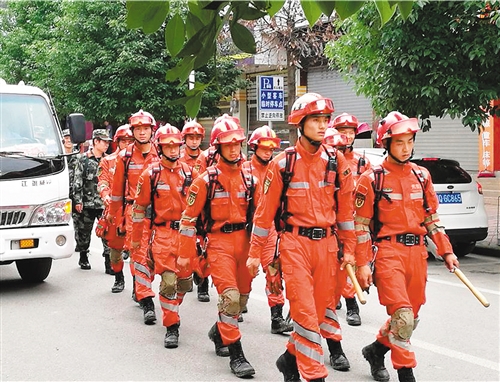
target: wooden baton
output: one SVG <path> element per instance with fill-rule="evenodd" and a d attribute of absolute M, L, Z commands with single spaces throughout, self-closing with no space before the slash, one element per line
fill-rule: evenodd
<path fill-rule="evenodd" d="M 488 307 L 491 305 L 490 304 L 486 299 L 482 293 L 475 288 L 469 280 L 463 273 L 461 270 L 455 267 L 452 271 L 467 287 L 472 293 L 479 301 L 484 307 Z"/>
<path fill-rule="evenodd" d="M 346 264 L 346 268 L 348 275 L 350 278 L 354 286 L 357 297 L 361 304 L 366 304 L 366 300 L 364 296 L 361 288 L 357 279 L 353 268 L 351 264 Z"/>

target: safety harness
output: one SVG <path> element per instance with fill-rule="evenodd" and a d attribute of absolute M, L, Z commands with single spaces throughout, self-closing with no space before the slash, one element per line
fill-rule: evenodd
<path fill-rule="evenodd" d="M 372 185 L 374 192 L 373 220 L 372 239 L 375 242 L 382 227 L 382 224 L 379 219 L 379 202 L 382 198 L 386 199 L 389 203 L 393 203 L 388 193 L 383 191 L 384 173 L 384 169 L 382 165 L 373 166 L 374 182 L 373 180 Z M 415 167 L 414 163 L 410 163 L 412 172 L 416 177 L 422 189 L 423 199 L 423 207 L 426 212 L 430 210 L 425 192 L 425 184 L 426 180 L 421 170 Z"/>
<path fill-rule="evenodd" d="M 275 225 L 278 231 L 283 229 L 287 222 L 287 221 L 293 214 L 288 211 L 288 202 L 287 191 L 292 178 L 294 174 L 294 170 L 297 154 L 295 146 L 285 148 L 285 159 L 286 161 L 284 170 L 282 174 L 283 187 L 280 199 L 281 202 L 274 219 Z M 337 174 L 338 167 L 336 149 L 331 147 L 323 146 L 328 156 L 328 160 L 325 171 L 325 183 L 335 184 L 337 190 L 340 186 L 339 180 Z M 337 193 L 335 192 L 334 197 L 337 206 Z"/>
<path fill-rule="evenodd" d="M 214 221 L 211 214 L 211 202 L 214 198 L 216 191 L 225 191 L 222 185 L 218 180 L 218 171 L 216 167 L 211 166 L 206 169 L 209 179 L 207 186 L 207 196 L 203 210 L 203 214 L 204 218 L 199 217 L 197 221 L 197 232 L 202 236 L 206 236 L 206 234 L 212 232 Z M 254 197 L 255 185 L 251 172 L 247 172 L 241 171 L 241 175 L 243 179 L 245 187 L 245 197 L 248 204 L 245 226 L 249 232 L 252 226 L 254 206 Z"/>
<path fill-rule="evenodd" d="M 150 186 L 151 194 L 150 198 L 151 202 L 151 211 L 150 228 L 153 227 L 156 216 L 155 204 L 155 200 L 159 195 L 157 188 L 159 180 L 161 173 L 161 166 L 159 162 L 155 162 L 151 167 Z M 180 161 L 181 169 L 184 179 L 181 192 L 183 196 L 187 196 L 187 191 L 192 183 L 193 179 L 192 177 L 192 173 L 188 165 Z"/>

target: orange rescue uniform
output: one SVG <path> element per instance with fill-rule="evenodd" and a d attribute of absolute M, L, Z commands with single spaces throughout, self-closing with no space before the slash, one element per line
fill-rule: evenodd
<path fill-rule="evenodd" d="M 142 242 L 139 248 L 133 249 L 131 244 L 132 240 L 132 222 L 131 218 L 132 204 L 135 198 L 138 181 L 144 169 L 148 167 L 151 163 L 158 161 L 158 155 L 155 146 L 151 144 L 151 150 L 147 153 L 142 153 L 136 141 L 120 152 L 117 157 L 115 171 L 111 187 L 111 192 L 110 215 L 118 228 L 122 232 L 126 230 L 124 249 L 130 250 L 134 268 L 135 284 L 135 290 L 136 296 L 139 301 L 146 297 L 155 296 L 151 288 L 151 282 L 154 276 L 147 266 L 146 257 L 146 250 L 150 235 L 149 226 L 145 227 L 142 233 Z M 111 259 L 111 263 L 123 262 L 120 255 L 119 259 Z"/>
<path fill-rule="evenodd" d="M 179 246 L 179 227 L 181 215 L 185 208 L 187 191 L 192 179 L 198 176 L 197 172 L 193 173 L 186 163 L 177 161 L 174 168 L 165 166 L 167 160 L 162 158 L 160 163 L 150 165 L 142 174 L 138 181 L 137 190 L 132 215 L 132 241 L 137 242 L 141 241 L 143 229 L 149 229 L 150 220 L 144 218 L 146 209 L 149 205 L 155 206 L 152 212 L 152 229 L 151 240 L 147 244 L 150 251 L 149 262 L 153 264 L 152 269 L 154 273 L 162 276 L 159 293 L 161 306 L 163 314 L 163 326 L 168 327 L 180 322 L 179 313 L 179 306 L 192 283 L 192 269 L 181 272 L 176 268 Z M 152 195 L 152 186 L 156 185 L 156 192 Z M 153 167 L 157 167 L 158 175 L 153 171 Z M 144 227 L 145 223 L 149 227 Z"/>
<path fill-rule="evenodd" d="M 373 279 L 377 288 L 380 303 L 385 306 L 388 314 L 393 316 L 399 309 L 412 308 L 415 328 L 420 307 L 425 303 L 425 289 L 427 274 L 427 252 L 424 241 L 424 235 L 429 235 L 436 244 L 440 255 L 454 252 L 441 224 L 437 212 L 438 200 L 434 191 L 429 171 L 410 162 L 403 165 L 391 163 L 386 159 L 382 165 L 384 171 L 383 180 L 383 196 L 378 203 L 378 220 L 382 225 L 374 244 L 378 248 L 374 261 L 375 269 Z M 372 257 L 372 241 L 370 232 L 377 217 L 374 216 L 374 202 L 375 198 L 374 187 L 375 176 L 372 168 L 360 176 L 355 193 L 357 246 L 355 251 L 362 257 Z M 391 349 L 391 359 L 395 369 L 414 368 L 416 364 L 415 354 L 411 349 L 409 338 L 402 337 L 400 332 L 391 327 L 391 318 L 381 327 L 376 340 Z M 424 201 L 428 202 L 426 207 Z"/>
<path fill-rule="evenodd" d="M 299 373 L 307 379 L 325 378 L 328 374 L 323 359 L 322 337 L 332 338 L 338 327 L 335 312 L 327 308 L 333 299 L 336 286 L 338 262 L 337 254 L 339 247 L 335 231 L 338 226 L 338 235 L 344 244 L 346 254 L 354 254 L 356 242 L 353 214 L 353 194 L 354 186 L 351 172 L 342 153 L 321 146 L 316 153 L 310 153 L 305 150 L 299 141 L 296 145 L 296 160 L 291 181 L 286 192 L 289 216 L 284 230 L 281 234 L 279 246 L 282 271 L 286 287 L 286 296 L 290 304 L 291 316 L 294 322 L 294 330 L 287 344 L 288 351 L 296 356 Z M 273 226 L 274 217 L 280 205 L 283 186 L 282 174 L 286 164 L 286 153 L 281 153 L 270 163 L 263 185 L 263 192 L 255 214 L 249 257 L 261 258 L 268 242 L 268 238 Z M 340 187 L 335 198 L 335 187 L 334 177 L 326 176 L 327 163 L 332 152 L 337 158 L 337 174 Z"/>
<path fill-rule="evenodd" d="M 252 278 L 246 266 L 249 246 L 249 235 L 247 229 L 248 185 L 250 179 L 256 185 L 258 181 L 239 166 L 235 168 L 221 161 L 194 180 L 189 190 L 186 209 L 181 217 L 179 257 L 190 258 L 191 262 L 196 261 L 196 222 L 203 210 L 208 197 L 209 173 L 217 171 L 217 179 L 214 197 L 210 202 L 211 214 L 213 225 L 208 233 L 207 258 L 212 279 L 219 295 L 218 309 L 219 313 L 217 325 L 225 346 L 235 343 L 242 337 L 238 325 L 238 317 L 241 312 L 241 307 L 245 305 L 251 290 Z"/>

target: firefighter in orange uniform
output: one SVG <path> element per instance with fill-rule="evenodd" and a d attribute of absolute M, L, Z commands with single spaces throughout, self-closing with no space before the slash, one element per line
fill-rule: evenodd
<path fill-rule="evenodd" d="M 255 214 L 248 264 L 250 274 L 255 275 L 270 233 L 277 212 L 284 224 L 280 228 L 279 256 L 268 268 L 275 279 L 271 282 L 272 291 L 282 288 L 277 269 L 281 268 L 286 287 L 286 296 L 289 301 L 294 328 L 287 345 L 287 349 L 275 363 L 286 381 L 300 381 L 300 374 L 308 381 L 323 382 L 328 374 L 323 359 L 322 337 L 329 339 L 333 336 L 335 312 L 326 308 L 332 304 L 334 296 L 339 246 L 338 237 L 344 242 L 342 265 L 355 263 L 354 252 L 356 243 L 353 213 L 353 192 L 354 186 L 351 173 L 343 156 L 340 152 L 322 145 L 324 134 L 334 109 L 332 101 L 315 93 L 308 93 L 295 100 L 287 122 L 300 128 L 300 137 L 296 145 L 279 154 L 269 165 Z"/>
<path fill-rule="evenodd" d="M 133 267 L 134 289 L 133 296 L 140 304 L 144 313 L 144 322 L 148 325 L 154 324 L 156 318 L 153 299 L 154 293 L 151 288 L 151 283 L 154 277 L 153 271 L 148 268 L 146 257 L 146 250 L 150 235 L 149 226 L 144 228 L 142 235 L 143 245 L 136 249 L 131 248 L 132 228 L 131 212 L 139 178 L 143 171 L 149 164 L 158 161 L 158 154 L 151 142 L 152 134 L 152 128 L 155 124 L 155 120 L 150 113 L 141 110 L 129 117 L 129 122 L 135 141 L 118 154 L 112 185 L 110 208 L 110 223 L 116 225 L 118 230 L 121 234 L 126 235 L 124 249 L 130 251 Z M 123 261 L 121 253 L 111 257 L 111 264 L 117 264 Z"/>
<path fill-rule="evenodd" d="M 241 169 L 241 145 L 245 138 L 244 131 L 235 120 L 226 119 L 213 126 L 215 136 L 214 145 L 220 158 L 216 165 L 210 167 L 194 181 L 189 190 L 186 209 L 182 215 L 180 228 L 181 246 L 179 252 L 178 269 L 186 269 L 196 257 L 196 224 L 198 217 L 202 214 L 208 244 L 206 249 L 213 282 L 219 295 L 218 310 L 218 320 L 209 331 L 209 337 L 215 344 L 216 354 L 220 356 L 230 356 L 230 369 L 236 376 L 242 378 L 251 376 L 256 372 L 245 357 L 242 348 L 240 331 L 238 325 L 238 318 L 250 292 L 252 279 L 246 267 L 249 245 L 248 220 L 250 216 L 253 190 L 257 182 L 256 178 Z"/>
<path fill-rule="evenodd" d="M 360 125 L 356 117 L 346 113 L 342 113 L 333 119 L 332 123 L 332 127 L 340 133 L 345 135 L 348 142 L 344 145 L 337 145 L 336 148 L 342 151 L 348 163 L 352 173 L 355 184 L 362 173 L 366 170 L 370 168 L 370 164 L 366 157 L 357 153 L 353 149 L 353 145 Z M 361 319 L 359 315 L 359 308 L 355 296 L 355 290 L 352 282 L 346 274 L 347 281 L 342 293 L 346 303 L 346 320 L 349 325 L 353 326 L 357 326 L 361 325 Z M 339 299 L 338 307 L 339 309 L 341 304 Z"/>
<path fill-rule="evenodd" d="M 182 135 L 184 142 L 184 146 L 181 150 L 181 155 L 179 160 L 188 164 L 190 168 L 194 168 L 197 159 L 203 150 L 199 149 L 205 135 L 205 129 L 202 125 L 195 121 L 187 121 L 182 130 Z"/>
<path fill-rule="evenodd" d="M 196 167 L 196 162 L 200 156 L 204 156 L 200 146 L 205 135 L 205 129 L 202 125 L 195 121 L 190 121 L 185 123 L 182 132 L 182 136 L 184 140 L 184 148 L 181 152 L 180 161 L 185 162 L 192 169 L 201 167 L 201 164 Z M 200 302 L 210 302 L 209 287 L 209 277 L 204 277 L 201 282 L 197 277 L 194 282 L 197 282 L 197 297 Z M 196 277 L 196 273 L 192 275 Z M 204 166 L 203 171 L 206 170 Z"/>
<path fill-rule="evenodd" d="M 391 112 L 380 122 L 377 133 L 377 143 L 382 144 L 387 151 L 388 155 L 384 162 L 361 175 L 355 190 L 356 224 L 357 244 L 356 251 L 360 257 L 373 257 L 374 271 L 373 277 L 369 266 L 358 267 L 358 279 L 362 288 L 368 288 L 373 281 L 377 288 L 380 303 L 386 307 L 387 314 L 391 316 L 381 327 L 375 341 L 362 349 L 362 354 L 370 364 L 372 377 L 377 381 L 389 381 L 389 375 L 384 365 L 384 354 L 391 349 L 391 360 L 401 382 L 414 382 L 413 369 L 416 365 L 415 355 L 411 348 L 410 338 L 419 321 L 418 316 L 420 308 L 425 302 L 425 287 L 427 275 L 427 252 L 424 241 L 424 235 L 429 235 L 437 246 L 439 255 L 443 257 L 446 267 L 451 270 L 460 265 L 457 258 L 453 253 L 451 245 L 437 214 L 438 202 L 429 172 L 424 168 L 410 162 L 413 152 L 415 135 L 419 129 L 418 119 L 410 118 L 398 112 Z M 372 242 L 377 247 L 376 256 L 372 256 Z"/>
<path fill-rule="evenodd" d="M 99 166 L 98 181 L 98 191 L 105 206 L 104 214 L 106 219 L 109 219 L 109 207 L 111 199 L 111 186 L 113 178 L 115 172 L 116 162 L 119 152 L 134 141 L 133 135 L 129 125 L 127 124 L 121 126 L 117 129 L 113 138 L 115 143 L 117 144 L 117 148 L 115 152 L 102 159 Z M 104 237 L 108 242 L 110 249 L 110 258 L 116 259 L 120 258 L 124 243 L 124 236 L 117 236 L 116 226 L 108 226 Z M 124 287 L 123 260 L 115 263 L 110 263 L 109 265 L 115 276 L 115 283 L 111 289 L 112 293 L 119 293 L 123 291 Z"/>
<path fill-rule="evenodd" d="M 143 224 L 151 224 L 145 221 L 145 214 L 147 206 L 152 205 L 151 217 L 152 229 L 151 238 L 148 250 L 151 266 L 155 273 L 161 275 L 161 281 L 159 294 L 163 317 L 163 324 L 166 328 L 164 343 L 165 348 L 178 348 L 180 319 L 179 314 L 179 307 L 183 300 L 185 293 L 192 288 L 192 270 L 179 271 L 176 267 L 179 245 L 179 226 L 181 214 L 185 208 L 187 191 L 192 182 L 198 175 L 185 163 L 180 161 L 180 147 L 183 143 L 181 132 L 177 128 L 168 124 L 159 128 L 157 143 L 159 147 L 160 162 L 152 164 L 144 171 L 139 179 L 132 215 L 133 227 L 132 239 L 134 248 L 139 246 L 143 230 Z"/>
<path fill-rule="evenodd" d="M 269 163 L 272 159 L 274 150 L 280 147 L 281 140 L 277 137 L 275 132 L 269 126 L 265 125 L 255 129 L 248 141 L 248 146 L 254 153 L 251 160 L 244 162 L 243 167 L 249 169 L 247 170 L 259 179 L 259 186 L 263 184 Z M 282 291 L 276 294 L 271 292 L 266 285 L 266 293 L 271 313 L 271 332 L 274 334 L 281 334 L 287 332 L 293 331 L 293 325 L 285 320 L 283 316 L 284 297 Z M 273 260 L 276 248 L 277 232 L 273 224 L 265 249 L 262 251 L 262 269 L 267 270 Z M 266 272 L 266 276 L 269 282 L 270 274 Z"/>

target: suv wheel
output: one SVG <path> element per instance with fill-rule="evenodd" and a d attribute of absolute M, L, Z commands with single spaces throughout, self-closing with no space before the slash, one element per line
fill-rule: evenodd
<path fill-rule="evenodd" d="M 475 242 L 456 243 L 452 243 L 453 249 L 456 256 L 460 258 L 465 256 L 473 251 L 475 247 L 476 242 L 474 241 Z"/>

